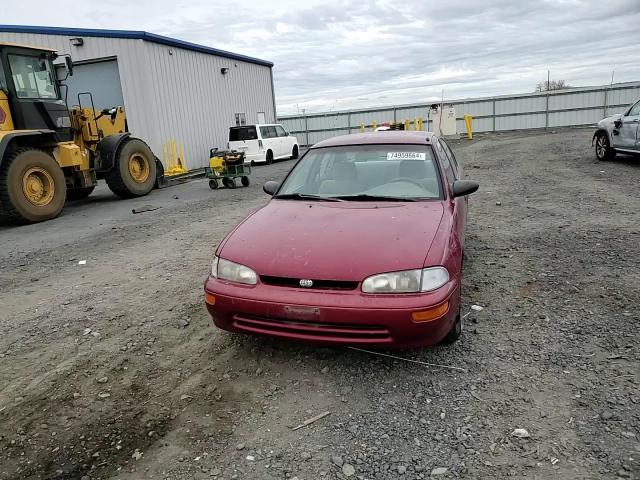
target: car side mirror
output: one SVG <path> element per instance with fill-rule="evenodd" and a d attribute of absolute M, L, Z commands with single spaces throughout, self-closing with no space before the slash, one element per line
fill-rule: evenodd
<path fill-rule="evenodd" d="M 278 189 L 280 185 L 280 183 L 275 181 L 267 181 L 263 186 L 263 191 L 269 195 L 273 196 Z"/>
<path fill-rule="evenodd" d="M 73 76 L 73 63 L 71 57 L 67 56 L 65 58 L 65 63 L 66 69 L 68 73 L 68 76 Z"/>
<path fill-rule="evenodd" d="M 453 183 L 452 192 L 453 190 L 453 197 L 459 197 L 468 195 L 473 193 L 477 191 L 479 187 L 479 183 L 467 180 L 458 180 Z"/>

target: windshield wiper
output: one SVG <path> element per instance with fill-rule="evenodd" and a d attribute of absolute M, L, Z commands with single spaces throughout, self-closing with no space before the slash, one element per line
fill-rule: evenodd
<path fill-rule="evenodd" d="M 414 198 L 409 198 L 389 196 L 368 194 L 358 194 L 354 195 L 342 195 L 335 197 L 342 200 L 357 201 L 402 201 L 413 202 L 418 201 Z"/>
<path fill-rule="evenodd" d="M 325 201 L 336 202 L 345 201 L 338 198 L 311 194 L 293 193 L 288 193 L 286 194 L 280 194 L 275 196 L 274 198 L 279 199 L 297 199 L 304 200 Z"/>

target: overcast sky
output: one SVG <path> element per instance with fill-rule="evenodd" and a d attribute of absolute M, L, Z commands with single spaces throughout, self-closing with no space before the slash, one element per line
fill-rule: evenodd
<path fill-rule="evenodd" d="M 105 1 L 30 0 L 26 3 L 4 0 L 0 23 L 143 30 L 273 61 L 278 113 L 294 113 L 305 108 L 307 112 L 432 101 L 443 95 L 449 99 L 534 91 L 536 83 L 545 80 L 549 68 L 553 79 L 563 79 L 573 86 L 609 84 L 614 69 L 616 82 L 640 80 L 640 0 L 453 0 L 423 1 L 343 0 L 338 1 L 296 0 L 250 0 L 229 2 L 217 0 L 113 0 Z"/>

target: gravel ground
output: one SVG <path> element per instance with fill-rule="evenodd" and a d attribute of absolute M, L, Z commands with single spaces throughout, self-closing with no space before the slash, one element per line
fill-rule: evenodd
<path fill-rule="evenodd" d="M 144 199 L 117 202 L 103 187 L 86 201 L 70 205 L 60 219 L 27 227 L 0 226 L 0 479 L 289 479 L 552 478 L 640 478 L 640 350 L 638 346 L 640 287 L 640 199 L 637 194 L 640 160 L 625 158 L 598 164 L 590 147 L 590 130 L 563 130 L 555 133 L 501 134 L 453 145 L 469 176 L 482 184 L 470 203 L 462 310 L 468 313 L 464 337 L 454 346 L 395 352 L 400 357 L 464 369 L 437 368 L 345 349 L 329 349 L 215 331 L 202 305 L 202 285 L 215 246 L 245 214 L 267 202 L 260 186 L 264 180 L 281 178 L 293 163 L 285 162 L 256 169 L 248 189 L 210 191 L 203 180 L 155 192 Z M 130 209 L 147 203 L 164 207 L 135 216 Z M 301 429 L 291 428 L 325 411 L 331 414 Z"/>

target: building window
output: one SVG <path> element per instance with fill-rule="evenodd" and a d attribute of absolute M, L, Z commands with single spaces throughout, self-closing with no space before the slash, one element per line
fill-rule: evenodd
<path fill-rule="evenodd" d="M 246 114 L 244 113 L 235 113 L 235 122 L 236 126 L 242 126 L 246 125 Z"/>

